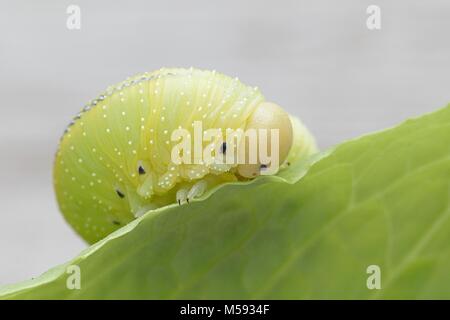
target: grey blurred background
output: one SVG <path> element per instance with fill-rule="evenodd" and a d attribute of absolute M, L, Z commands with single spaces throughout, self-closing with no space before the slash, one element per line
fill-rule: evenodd
<path fill-rule="evenodd" d="M 450 4 L 448 0 L 417 1 L 397 0 L 376 0 L 254 1 L 234 0 L 144 1 L 30 0 L 26 1 L 0 1 L 0 204 L 0 285 L 30 278 L 72 258 L 86 246 L 66 224 L 58 211 L 54 197 L 51 176 L 53 157 L 58 140 L 65 126 L 89 99 L 93 98 L 108 86 L 138 72 L 149 71 L 165 66 L 179 66 L 215 69 L 231 76 L 237 76 L 245 83 L 259 86 L 267 99 L 275 101 L 303 120 L 316 136 L 321 147 L 325 148 L 362 134 L 394 125 L 407 118 L 442 107 L 450 101 Z M 366 9 L 371 3 L 381 7 L 381 30 L 371 31 L 366 28 Z M 66 29 L 67 7 L 73 3 L 81 7 L 81 30 Z"/>

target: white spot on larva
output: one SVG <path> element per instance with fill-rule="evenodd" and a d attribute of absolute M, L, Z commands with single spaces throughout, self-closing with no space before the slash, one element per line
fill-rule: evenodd
<path fill-rule="evenodd" d="M 125 116 L 127 114 L 125 113 L 127 112 L 123 111 L 121 112 L 122 116 Z"/>
<path fill-rule="evenodd" d="M 106 132 L 109 133 L 110 133 L 111 130 L 108 128 L 106 128 Z"/>
<path fill-rule="evenodd" d="M 96 152 L 96 148 L 92 148 L 92 152 Z"/>
<path fill-rule="evenodd" d="M 94 172 L 91 174 L 94 178 L 96 175 L 96 173 Z"/>
<path fill-rule="evenodd" d="M 78 160 L 79 163 L 82 163 L 83 161 L 82 157 L 81 159 L 80 157 Z"/>
<path fill-rule="evenodd" d="M 165 117 L 163 115 L 161 118 L 162 123 L 163 122 L 165 121 Z"/>
<path fill-rule="evenodd" d="M 129 131 L 131 129 L 129 128 L 131 127 L 127 126 L 125 127 L 126 131 Z"/>
<path fill-rule="evenodd" d="M 131 145 L 132 143 L 132 141 L 128 141 L 128 144 Z"/>

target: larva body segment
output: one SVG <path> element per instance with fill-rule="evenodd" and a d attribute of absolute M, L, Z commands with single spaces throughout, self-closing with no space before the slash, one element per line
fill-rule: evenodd
<path fill-rule="evenodd" d="M 102 238 L 146 211 L 175 202 L 180 188 L 191 189 L 198 181 L 205 181 L 208 187 L 239 179 L 233 166 L 210 166 L 199 164 L 186 164 L 174 165 L 171 159 L 171 151 L 175 143 L 171 141 L 171 135 L 174 130 L 181 127 L 189 130 L 195 121 L 201 121 L 203 128 L 244 129 L 248 118 L 264 99 L 257 89 L 244 85 L 240 81 L 212 71 L 192 69 L 162 69 L 155 72 L 138 75 L 110 88 L 96 99 L 90 102 L 71 124 L 61 139 L 54 164 L 54 183 L 58 202 L 61 210 L 67 220 L 83 238 L 92 243 Z"/>

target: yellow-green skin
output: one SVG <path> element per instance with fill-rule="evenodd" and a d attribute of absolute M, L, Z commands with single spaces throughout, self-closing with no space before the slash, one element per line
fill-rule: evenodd
<path fill-rule="evenodd" d="M 171 142 L 171 132 L 180 127 L 191 130 L 194 121 L 202 121 L 203 131 L 212 128 L 245 129 L 247 121 L 255 109 L 265 100 L 257 89 L 244 85 L 240 81 L 212 71 L 192 69 L 163 69 L 150 73 L 140 74 L 110 88 L 95 100 L 91 101 L 70 125 L 61 139 L 54 165 L 54 185 L 60 209 L 68 222 L 89 243 L 94 243 L 148 210 L 175 203 L 177 189 L 190 187 L 201 179 L 205 180 L 209 188 L 228 181 L 241 180 L 235 165 L 217 167 L 198 164 L 185 164 L 175 165 L 171 160 L 171 151 L 176 142 Z M 299 157 L 316 151 L 315 143 L 309 133 L 300 123 L 293 121 L 295 135 L 302 137 L 293 140 L 294 149 L 286 161 L 293 161 Z"/>

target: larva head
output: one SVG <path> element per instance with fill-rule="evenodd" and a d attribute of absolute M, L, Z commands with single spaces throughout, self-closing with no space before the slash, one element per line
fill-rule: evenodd
<path fill-rule="evenodd" d="M 279 129 L 279 150 L 277 154 L 281 165 L 287 155 L 288 160 L 309 154 L 312 149 L 304 147 L 296 135 L 307 136 L 307 130 L 295 130 L 299 126 L 276 104 L 265 102 L 260 92 L 255 88 L 244 85 L 240 81 L 215 72 L 192 69 L 162 69 L 151 73 L 140 74 L 112 87 L 88 104 L 70 125 L 60 142 L 54 165 L 54 185 L 59 206 L 66 219 L 83 238 L 92 243 L 100 239 L 149 210 L 168 205 L 203 190 L 226 182 L 244 180 L 255 177 L 264 161 L 258 158 L 258 163 L 211 163 L 202 161 L 190 163 L 174 163 L 173 151 L 180 141 L 173 140 L 172 134 L 179 128 L 185 128 L 194 141 L 192 152 L 195 158 L 196 147 L 195 140 L 197 123 L 201 123 L 200 136 L 210 129 L 232 130 L 263 129 Z M 196 145 L 201 151 L 211 144 L 222 146 L 219 152 L 223 155 L 233 153 L 220 136 Z M 183 155 L 190 154 L 191 150 L 183 150 Z"/>
<path fill-rule="evenodd" d="M 245 154 L 248 155 L 252 152 L 257 152 L 256 161 L 250 161 L 250 157 L 246 157 L 245 163 L 238 165 L 237 170 L 240 175 L 247 178 L 253 178 L 265 172 L 277 173 L 279 165 L 283 163 L 287 157 L 292 145 L 293 137 L 293 133 L 291 121 L 289 116 L 281 107 L 274 103 L 268 102 L 262 102 L 253 112 L 248 119 L 246 127 L 246 131 L 251 130 L 255 130 L 258 134 L 258 140 L 263 139 L 267 139 L 267 150 L 263 150 L 264 152 L 260 152 L 262 147 L 259 143 L 252 151 L 248 140 L 244 139 L 241 142 L 241 147 L 245 149 Z M 260 156 L 264 154 L 270 155 L 270 163 L 268 163 Z"/>

